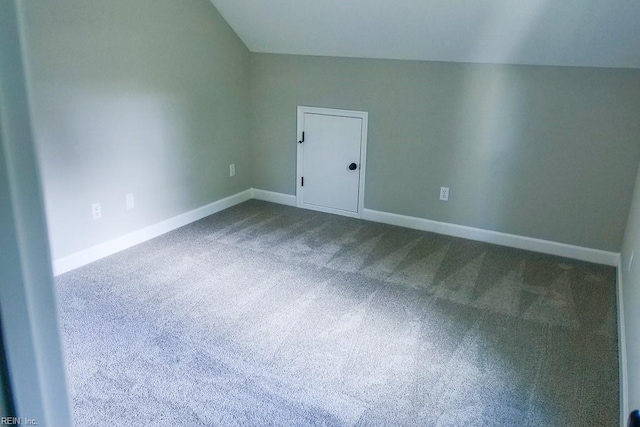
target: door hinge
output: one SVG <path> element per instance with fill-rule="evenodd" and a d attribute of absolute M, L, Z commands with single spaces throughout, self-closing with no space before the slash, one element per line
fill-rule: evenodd
<path fill-rule="evenodd" d="M 304 177 L 301 177 L 301 186 L 304 186 Z"/>
<path fill-rule="evenodd" d="M 301 144 L 302 143 L 305 141 L 305 133 L 303 130 L 302 135 L 302 139 L 299 141 L 297 142 Z"/>

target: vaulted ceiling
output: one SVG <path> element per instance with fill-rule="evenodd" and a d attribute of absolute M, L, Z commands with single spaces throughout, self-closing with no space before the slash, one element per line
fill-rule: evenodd
<path fill-rule="evenodd" d="M 353 57 L 488 63 L 640 68 L 640 0 L 211 0 L 215 6 L 252 52 L 260 52 Z"/>

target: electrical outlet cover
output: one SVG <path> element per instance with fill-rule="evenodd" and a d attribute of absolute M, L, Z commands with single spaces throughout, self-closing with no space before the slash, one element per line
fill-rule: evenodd
<path fill-rule="evenodd" d="M 101 218 L 101 207 L 100 203 L 96 203 L 92 204 L 92 216 L 94 220 L 97 220 Z"/>
<path fill-rule="evenodd" d="M 135 206 L 133 193 L 129 193 L 127 194 L 126 195 L 126 209 L 129 210 L 134 208 Z"/>
<path fill-rule="evenodd" d="M 448 201 L 449 195 L 449 188 L 447 187 L 441 187 L 440 192 L 440 200 L 443 201 Z"/>

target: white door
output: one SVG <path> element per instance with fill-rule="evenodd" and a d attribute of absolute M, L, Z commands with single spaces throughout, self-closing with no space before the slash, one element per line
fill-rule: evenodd
<path fill-rule="evenodd" d="M 342 110 L 323 109 L 308 107 L 298 107 L 298 165 L 297 206 L 306 208 L 356 217 L 361 217 L 364 186 L 364 164 L 366 140 L 367 113 Z"/>

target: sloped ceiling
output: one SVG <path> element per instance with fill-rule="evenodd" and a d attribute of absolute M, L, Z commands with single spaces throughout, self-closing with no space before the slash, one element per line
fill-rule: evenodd
<path fill-rule="evenodd" d="M 640 68 L 640 0 L 211 0 L 215 6 L 252 52 L 259 52 L 354 57 L 510 64 L 524 64 Z"/>

